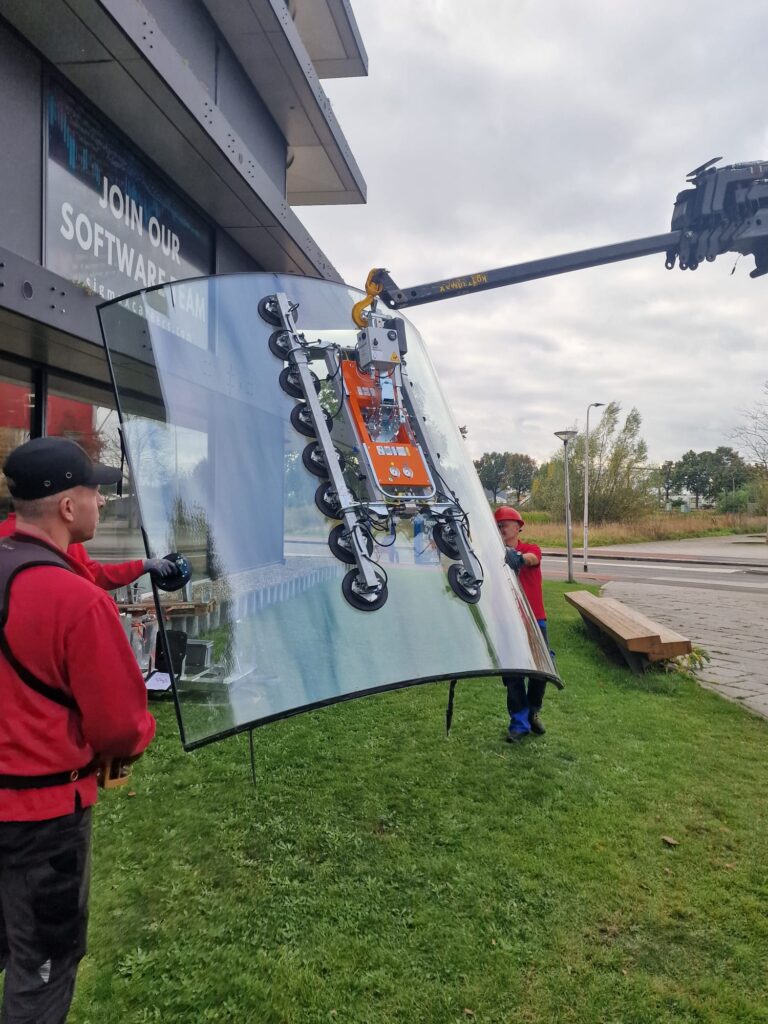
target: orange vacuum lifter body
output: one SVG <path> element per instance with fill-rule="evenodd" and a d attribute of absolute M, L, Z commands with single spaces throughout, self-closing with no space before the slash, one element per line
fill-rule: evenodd
<path fill-rule="evenodd" d="M 395 498 L 405 493 L 434 492 L 434 483 L 402 402 L 402 387 L 392 370 L 361 371 L 357 362 L 346 358 L 340 363 L 348 412 L 365 461 L 383 495 Z"/>

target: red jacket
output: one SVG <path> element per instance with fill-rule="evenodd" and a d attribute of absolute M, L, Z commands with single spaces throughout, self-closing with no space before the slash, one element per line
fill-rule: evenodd
<path fill-rule="evenodd" d="M 541 563 L 542 553 L 539 545 L 526 543 L 518 540 L 516 549 L 520 554 L 533 553 L 538 559 L 540 563 L 536 566 L 523 565 L 520 570 L 518 578 L 522 589 L 538 622 L 547 619 L 543 601 L 543 593 Z"/>
<path fill-rule="evenodd" d="M 78 709 L 68 709 L 41 695 L 22 682 L 5 658 L 0 654 L 0 774 L 23 775 L 52 774 L 86 766 L 97 754 L 124 758 L 142 753 L 155 734 L 155 719 L 148 713 L 145 683 L 122 626 L 115 602 L 94 584 L 87 569 L 75 559 L 66 557 L 74 573 L 59 567 L 39 566 L 22 571 L 11 583 L 5 635 L 15 658 L 38 678 L 75 699 Z M 0 788 L 0 821 L 29 821 L 50 819 L 73 812 L 76 792 L 83 807 L 93 804 L 98 797 L 95 774 L 70 783 L 42 789 L 10 790 Z"/>
<path fill-rule="evenodd" d="M 69 546 L 67 554 L 87 568 L 91 577 L 97 586 L 105 590 L 111 590 L 131 583 L 144 573 L 143 560 L 139 559 L 121 563 L 100 563 L 91 559 L 83 545 L 75 543 Z M 16 517 L 15 513 L 9 513 L 7 519 L 0 523 L 0 537 L 11 535 L 17 531 Z"/>

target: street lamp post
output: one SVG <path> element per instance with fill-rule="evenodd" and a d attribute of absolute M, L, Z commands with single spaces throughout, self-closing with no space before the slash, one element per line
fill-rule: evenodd
<path fill-rule="evenodd" d="M 603 402 L 594 402 L 587 407 L 586 418 L 585 443 L 584 468 L 584 504 L 583 527 L 583 554 L 584 572 L 588 572 L 588 530 L 589 470 L 590 464 L 589 441 L 589 412 L 591 408 L 604 406 Z"/>
<path fill-rule="evenodd" d="M 574 583 L 573 566 L 572 534 L 571 513 L 571 505 L 569 479 L 568 450 L 568 444 L 578 433 L 574 430 L 556 431 L 554 435 L 564 442 L 564 477 L 565 499 L 567 555 L 567 579 L 569 583 Z"/>

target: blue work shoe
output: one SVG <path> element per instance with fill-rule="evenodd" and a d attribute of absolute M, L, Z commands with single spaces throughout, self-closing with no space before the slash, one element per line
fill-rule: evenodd
<path fill-rule="evenodd" d="M 513 743 L 517 742 L 530 733 L 530 728 L 527 708 L 517 712 L 511 717 L 507 735 L 507 742 Z"/>

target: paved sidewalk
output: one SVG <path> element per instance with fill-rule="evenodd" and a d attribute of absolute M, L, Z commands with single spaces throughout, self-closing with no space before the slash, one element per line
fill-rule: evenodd
<path fill-rule="evenodd" d="M 712 660 L 698 675 L 702 685 L 730 700 L 741 703 L 757 714 L 768 717 L 768 596 L 710 590 L 617 581 L 604 585 L 603 594 L 621 601 L 690 638 L 694 644 L 709 652 Z"/>

